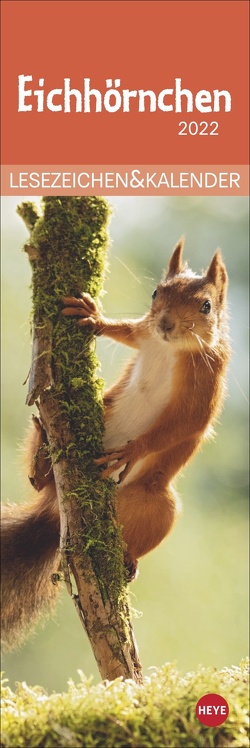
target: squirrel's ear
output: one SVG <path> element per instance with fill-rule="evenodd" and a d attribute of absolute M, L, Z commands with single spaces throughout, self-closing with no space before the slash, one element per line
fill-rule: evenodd
<path fill-rule="evenodd" d="M 175 275 L 182 272 L 185 268 L 185 263 L 182 262 L 182 256 L 184 245 L 184 237 L 181 237 L 174 249 L 167 269 L 166 275 L 166 279 Z"/>
<path fill-rule="evenodd" d="M 224 302 L 227 290 L 228 282 L 228 277 L 225 265 L 222 259 L 221 251 L 218 249 L 215 253 L 206 274 L 206 277 L 209 282 L 213 283 L 217 289 L 219 302 L 221 304 Z"/>

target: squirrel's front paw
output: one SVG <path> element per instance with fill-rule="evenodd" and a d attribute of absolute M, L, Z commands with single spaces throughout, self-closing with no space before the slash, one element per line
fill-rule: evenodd
<path fill-rule="evenodd" d="M 102 479 L 109 477 L 115 472 L 120 470 L 123 466 L 125 466 L 119 475 L 119 479 L 118 483 L 122 483 L 123 481 L 139 458 L 142 456 L 139 444 L 135 439 L 120 447 L 107 450 L 103 456 L 93 461 L 98 465 L 104 465 L 108 463 L 108 467 L 100 474 Z"/>
<path fill-rule="evenodd" d="M 74 316 L 79 317 L 78 324 L 81 326 L 91 326 L 97 333 L 101 331 L 102 323 L 102 317 L 97 307 L 95 302 L 88 293 L 82 293 L 79 298 L 73 297 L 62 297 L 64 308 L 61 313 L 65 316 Z"/>

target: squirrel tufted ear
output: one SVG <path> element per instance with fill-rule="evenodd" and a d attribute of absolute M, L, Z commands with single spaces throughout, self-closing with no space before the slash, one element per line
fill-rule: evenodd
<path fill-rule="evenodd" d="M 221 304 L 224 302 L 227 290 L 228 282 L 228 277 L 225 264 L 222 259 L 221 250 L 217 249 L 213 257 L 209 267 L 207 271 L 206 276 L 207 280 L 215 285 L 218 291 L 218 295 L 219 303 Z"/>
<path fill-rule="evenodd" d="M 166 278 L 171 277 L 181 272 L 186 268 L 186 264 L 182 262 L 182 255 L 184 247 L 184 237 L 181 237 L 174 249 L 168 266 L 166 274 Z"/>

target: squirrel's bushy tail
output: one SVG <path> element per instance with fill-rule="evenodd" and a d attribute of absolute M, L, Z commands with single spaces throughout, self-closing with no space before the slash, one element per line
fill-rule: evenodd
<path fill-rule="evenodd" d="M 2 637 L 4 649 L 12 649 L 21 643 L 42 614 L 46 614 L 53 606 L 57 596 L 58 586 L 56 579 L 53 575 L 57 573 L 60 564 L 59 545 L 60 525 L 58 508 L 55 488 L 53 483 L 41 491 L 35 504 L 21 507 L 16 505 L 3 506 L 1 523 L 2 583 L 1 617 Z"/>

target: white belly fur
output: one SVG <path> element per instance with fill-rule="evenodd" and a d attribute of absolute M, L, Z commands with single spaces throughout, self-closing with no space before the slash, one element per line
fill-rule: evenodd
<path fill-rule="evenodd" d="M 120 446 L 137 437 L 148 430 L 166 406 L 171 396 L 175 358 L 172 346 L 166 342 L 153 338 L 141 341 L 141 346 L 134 363 L 131 374 L 126 386 L 114 405 L 108 418 L 104 438 L 104 448 L 108 449 Z M 130 482 L 134 477 L 142 463 L 141 459 L 132 470 L 123 484 Z M 113 479 L 118 478 L 117 474 L 113 474 Z"/>

